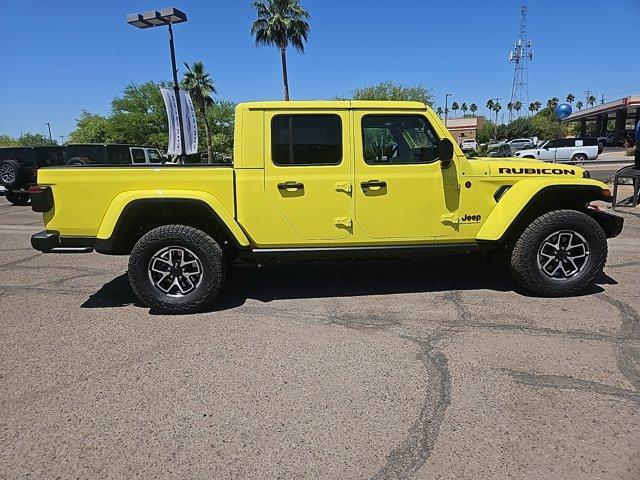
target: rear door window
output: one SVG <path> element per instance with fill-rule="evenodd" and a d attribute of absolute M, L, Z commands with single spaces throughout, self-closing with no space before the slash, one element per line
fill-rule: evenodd
<path fill-rule="evenodd" d="M 272 160 L 275 165 L 286 166 L 339 165 L 342 160 L 342 128 L 340 116 L 334 115 L 322 115 L 301 114 L 297 115 L 276 115 L 272 121 Z"/>
<path fill-rule="evenodd" d="M 134 164 L 142 164 L 146 163 L 146 161 L 144 149 L 140 148 L 131 148 L 131 150 L 132 160 Z"/>

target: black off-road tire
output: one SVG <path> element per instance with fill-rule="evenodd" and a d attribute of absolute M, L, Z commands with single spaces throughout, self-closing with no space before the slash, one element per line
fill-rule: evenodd
<path fill-rule="evenodd" d="M 14 205 L 19 206 L 25 206 L 29 204 L 30 198 L 29 193 L 18 193 L 6 190 L 5 196 L 8 201 Z"/>
<path fill-rule="evenodd" d="M 128 273 L 131 286 L 136 295 L 143 303 L 159 313 L 185 314 L 201 311 L 211 304 L 217 296 L 226 279 L 227 265 L 223 251 L 215 240 L 204 232 L 188 226 L 180 225 L 167 225 L 153 229 L 143 236 L 135 245 L 130 255 Z M 193 291 L 181 296 L 171 296 L 163 292 L 152 283 L 149 272 L 150 263 L 155 254 L 164 248 L 173 246 L 186 248 L 191 251 L 200 261 L 202 269 L 202 279 Z"/>
<path fill-rule="evenodd" d="M 89 160 L 85 157 L 73 157 L 68 161 L 66 165 L 69 166 L 82 166 L 87 164 Z"/>
<path fill-rule="evenodd" d="M 23 181 L 24 173 L 25 173 L 20 164 L 17 160 L 10 159 L 0 162 L 0 185 L 4 186 L 8 190 L 20 187 Z"/>
<path fill-rule="evenodd" d="M 555 210 L 542 215 L 532 222 L 524 231 L 516 242 L 511 253 L 511 268 L 513 276 L 525 289 L 540 296 L 551 297 L 570 296 L 579 294 L 592 284 L 597 275 L 601 273 L 606 262 L 608 250 L 605 233 L 597 222 L 585 213 L 573 210 Z M 562 279 L 556 279 L 545 275 L 538 263 L 539 250 L 542 244 L 549 236 L 558 231 L 570 231 L 578 233 L 586 242 L 589 254 L 581 270 L 573 277 Z"/>

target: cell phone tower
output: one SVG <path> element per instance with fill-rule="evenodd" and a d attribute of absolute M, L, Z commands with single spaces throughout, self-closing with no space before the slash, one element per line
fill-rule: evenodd
<path fill-rule="evenodd" d="M 527 12 L 527 4 L 522 4 L 521 9 L 519 38 L 514 45 L 514 50 L 509 52 L 509 62 L 515 65 L 513 80 L 511 99 L 510 101 L 512 106 L 516 104 L 516 102 L 520 102 L 523 111 L 527 111 L 529 103 L 528 90 L 528 62 L 533 59 L 534 54 L 531 41 L 527 40 L 526 22 Z M 509 121 L 512 121 L 514 117 L 514 109 L 509 109 Z"/>

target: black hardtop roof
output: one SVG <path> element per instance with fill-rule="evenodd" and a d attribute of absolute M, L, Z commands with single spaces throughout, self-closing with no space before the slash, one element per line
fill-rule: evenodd
<path fill-rule="evenodd" d="M 0 149 L 4 150 L 9 149 L 62 149 L 66 148 L 64 146 L 54 145 L 48 145 L 44 146 L 8 146 L 0 147 Z"/>
<path fill-rule="evenodd" d="M 147 145 L 134 144 L 114 143 L 69 143 L 65 146 L 106 146 L 104 147 L 111 146 L 123 147 L 152 148 L 156 149 L 158 148 L 153 146 Z"/>

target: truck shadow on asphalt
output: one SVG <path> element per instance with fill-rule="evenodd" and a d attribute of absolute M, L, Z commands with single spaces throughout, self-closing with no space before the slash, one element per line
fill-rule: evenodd
<path fill-rule="evenodd" d="M 236 264 L 229 271 L 226 284 L 216 301 L 207 311 L 220 311 L 241 306 L 249 299 L 265 302 L 281 299 L 292 299 L 342 297 L 481 289 L 503 292 L 515 292 L 520 295 L 532 296 L 512 279 L 506 260 L 499 257 L 482 258 L 478 256 L 424 257 L 410 259 L 355 260 L 322 262 L 300 262 L 276 263 L 260 266 L 253 264 Z M 105 284 L 82 304 L 82 308 L 102 308 L 132 305 L 142 306 L 135 296 L 124 273 Z M 618 283 L 605 273 L 596 278 L 596 283 L 585 295 L 603 292 L 602 285 Z"/>

